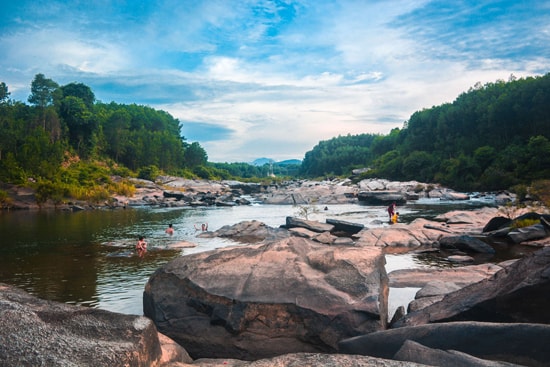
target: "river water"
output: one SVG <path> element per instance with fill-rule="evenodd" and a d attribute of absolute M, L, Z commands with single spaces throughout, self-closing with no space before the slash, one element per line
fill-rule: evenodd
<path fill-rule="evenodd" d="M 194 228 L 206 222 L 210 231 L 245 220 L 257 220 L 275 228 L 284 224 L 287 216 L 297 216 L 297 208 L 289 205 L 251 205 L 234 207 L 182 208 L 132 208 L 124 210 L 103 210 L 72 212 L 46 211 L 0 211 L 0 282 L 17 286 L 41 298 L 128 314 L 142 315 L 142 297 L 144 286 L 151 274 L 163 264 L 178 256 L 239 244 L 225 239 L 201 239 L 196 236 L 201 232 Z M 364 224 L 368 228 L 387 225 L 386 207 L 347 204 L 318 207 L 319 211 L 310 215 L 309 219 L 323 221 L 329 218 Z M 443 202 L 436 200 L 421 200 L 398 208 L 400 221 L 409 222 L 418 217 L 432 217 L 445 211 L 491 205 L 491 201 Z M 387 255 L 387 270 L 431 266 L 430 261 L 410 255 Z M 144 257 L 135 256 L 133 249 L 140 235 L 145 236 L 150 249 Z M 166 250 L 164 246 L 181 241 L 188 241 L 198 245 L 193 248 Z M 175 230 L 174 236 L 167 236 L 164 231 L 171 222 Z"/>

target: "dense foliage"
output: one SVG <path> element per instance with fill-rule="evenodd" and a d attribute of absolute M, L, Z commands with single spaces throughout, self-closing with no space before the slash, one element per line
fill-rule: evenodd
<path fill-rule="evenodd" d="M 114 183 L 109 180 L 112 175 L 129 176 L 151 179 L 163 174 L 213 179 L 237 179 L 257 181 L 298 177 L 318 177 L 330 175 L 349 175 L 354 168 L 370 168 L 360 177 L 377 177 L 403 181 L 437 182 L 459 190 L 493 190 L 514 188 L 518 192 L 526 192 L 525 187 L 531 184 L 543 193 L 550 176 L 550 75 L 490 83 L 475 86 L 452 102 L 415 112 L 401 129 L 396 128 L 387 135 L 369 134 L 340 136 L 321 142 L 306 154 L 301 164 L 270 163 L 259 166 L 246 163 L 210 163 L 205 150 L 197 143 L 187 143 L 181 135 L 181 124 L 168 113 L 144 106 L 97 102 L 91 88 L 81 83 L 72 83 L 62 86 L 38 73 L 31 84 L 30 105 L 9 99 L 10 93 L 5 83 L 0 82 L 0 182 L 36 186 L 38 198 L 60 200 L 66 197 L 102 200 L 108 196 L 108 191 L 131 192 L 132 186 L 124 182 Z"/>
<path fill-rule="evenodd" d="M 550 73 L 544 76 L 517 79 L 512 76 L 508 82 L 501 81 L 479 85 L 462 94 L 453 102 L 415 112 L 401 129 L 394 129 L 388 136 L 365 134 L 340 137 L 321 142 L 306 154 L 300 173 L 312 176 L 349 174 L 353 167 L 370 167 L 367 177 L 382 177 L 395 180 L 414 180 L 426 182 L 436 182 L 461 190 L 489 190 L 506 189 L 550 177 Z"/>
<path fill-rule="evenodd" d="M 144 106 L 96 102 L 94 94 L 89 87 L 81 83 L 72 83 L 62 86 L 38 73 L 31 84 L 31 91 L 28 101 L 30 105 L 9 99 L 10 93 L 5 83 L 0 83 L 0 182 L 18 184 L 36 183 L 47 193 L 55 188 L 61 197 L 67 194 L 71 185 L 88 186 L 107 182 L 112 174 L 134 175 L 145 178 L 161 172 L 192 176 L 194 171 L 207 164 L 207 152 L 197 143 L 187 143 L 182 135 L 179 121 L 167 113 Z M 102 173 L 88 174 L 94 170 Z M 94 182 L 89 182 L 90 176 Z"/>

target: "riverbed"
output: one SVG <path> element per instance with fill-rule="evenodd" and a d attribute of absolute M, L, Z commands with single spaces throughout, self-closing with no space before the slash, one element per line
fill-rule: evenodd
<path fill-rule="evenodd" d="M 19 287 L 41 298 L 128 314 L 142 315 L 142 295 L 144 286 L 151 274 L 163 264 L 178 256 L 240 244 L 224 239 L 205 239 L 198 237 L 202 224 L 207 224 L 210 231 L 246 220 L 257 220 L 275 228 L 284 224 L 287 216 L 297 216 L 298 208 L 287 205 L 252 205 L 232 207 L 168 208 L 139 207 L 126 209 L 71 212 L 47 211 L 0 211 L 0 235 L 2 239 L 0 250 L 0 281 Z M 362 224 L 369 228 L 388 225 L 386 207 L 345 204 L 318 207 L 307 219 L 323 221 L 330 218 Z M 481 201 L 455 202 L 443 202 L 436 200 L 421 200 L 399 207 L 400 221 L 409 222 L 419 217 L 432 217 L 448 210 L 473 208 L 493 204 L 486 199 Z M 434 266 L 417 255 L 387 255 L 387 271 L 403 268 Z M 137 256 L 133 250 L 139 236 L 144 236 L 149 245 L 149 250 L 144 257 Z M 411 296 L 390 291 L 390 317 L 394 308 Z M 165 249 L 167 245 L 184 241 L 194 243 L 196 247 L 170 250 Z M 175 231 L 171 237 L 164 232 L 168 224 L 172 224 Z"/>

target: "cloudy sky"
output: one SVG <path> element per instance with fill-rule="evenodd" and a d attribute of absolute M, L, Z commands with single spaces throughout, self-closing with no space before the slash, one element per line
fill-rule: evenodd
<path fill-rule="evenodd" d="M 300 159 L 320 141 L 341 135 L 367 133 L 388 134 L 392 128 L 399 127 L 416 111 L 453 100 L 478 82 L 485 83 L 517 77 L 544 75 L 550 71 L 550 2 L 546 0 L 355 0 L 66 0 L 0 0 L 0 80 L 7 84 L 13 99 L 26 102 L 33 77 L 39 72 L 61 85 L 79 81 L 91 87 L 98 100 L 105 102 L 136 103 L 167 111 L 182 122 L 182 134 L 188 142 L 198 141 L 205 149 L 211 162 L 249 162 L 262 156 L 277 160 Z"/>

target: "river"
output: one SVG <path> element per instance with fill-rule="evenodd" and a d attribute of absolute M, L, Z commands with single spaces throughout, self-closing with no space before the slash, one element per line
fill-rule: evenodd
<path fill-rule="evenodd" d="M 287 205 L 256 205 L 247 206 L 195 208 L 155 208 L 145 207 L 116 210 L 102 210 L 71 212 L 49 211 L 0 211 L 0 282 L 19 287 L 41 298 L 128 314 L 142 315 L 142 293 L 149 276 L 159 267 L 177 256 L 215 249 L 220 247 L 239 244 L 223 239 L 200 239 L 195 227 L 207 222 L 210 231 L 245 220 L 257 220 L 275 228 L 283 224 L 287 216 L 297 216 L 298 208 Z M 323 221 L 327 218 L 339 219 L 371 227 L 387 225 L 386 207 L 347 204 L 322 207 L 308 219 Z M 490 205 L 492 201 L 444 202 L 436 200 L 420 200 L 398 208 L 400 220 L 406 222 L 418 217 L 432 217 L 445 211 Z M 427 261 L 412 255 L 391 255 L 387 257 L 388 269 L 432 266 Z M 133 249 L 140 234 L 146 237 L 150 249 L 143 258 L 134 255 Z M 181 241 L 196 243 L 197 247 L 174 250 L 160 249 L 171 243 Z M 164 231 L 172 223 L 175 230 L 174 236 L 167 236 Z"/>

